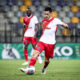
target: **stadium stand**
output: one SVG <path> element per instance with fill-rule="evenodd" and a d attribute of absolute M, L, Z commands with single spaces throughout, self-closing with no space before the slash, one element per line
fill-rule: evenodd
<path fill-rule="evenodd" d="M 0 1 L 0 42 L 3 43 L 10 42 L 8 43 L 13 43 L 17 42 L 17 43 L 19 42 L 20 43 L 22 39 L 23 23 L 23 18 L 26 14 L 25 13 L 27 7 L 30 6 L 32 8 L 32 12 L 38 17 L 40 23 L 40 25 L 43 18 L 44 17 L 43 12 L 45 6 L 51 6 L 51 7 L 53 10 L 52 15 L 53 17 L 57 17 L 64 21 L 64 22 L 69 24 L 70 28 L 70 30 L 64 30 L 61 25 L 61 28 L 59 25 L 59 30 L 57 32 L 57 42 L 72 42 L 70 41 L 75 42 L 80 42 L 79 40 L 80 38 L 80 1 L 78 0 L 3 0 L 5 1 L 1 0 Z M 63 37 L 66 35 L 64 35 L 64 31 L 67 31 L 67 39 L 65 36 L 66 40 L 65 41 Z M 40 35 L 42 31 L 39 31 L 39 35 Z M 75 37 L 76 39 L 76 40 L 74 39 Z M 70 31 L 70 35 L 69 33 Z M 77 35 L 77 39 L 76 37 Z M 73 41 L 72 40 L 73 37 Z"/>

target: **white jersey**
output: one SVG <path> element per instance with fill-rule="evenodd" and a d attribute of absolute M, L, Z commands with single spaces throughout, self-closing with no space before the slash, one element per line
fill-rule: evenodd
<path fill-rule="evenodd" d="M 28 28 L 25 32 L 24 37 L 34 37 L 35 33 L 35 24 L 39 23 L 38 22 L 38 20 L 36 16 L 33 16 L 30 21 Z"/>
<path fill-rule="evenodd" d="M 39 41 L 43 42 L 47 44 L 55 44 L 56 43 L 56 39 L 55 36 L 56 38 L 57 25 L 60 25 L 65 24 L 60 20 L 61 19 L 55 18 L 46 26 L 51 29 L 45 29 L 44 32 Z"/>

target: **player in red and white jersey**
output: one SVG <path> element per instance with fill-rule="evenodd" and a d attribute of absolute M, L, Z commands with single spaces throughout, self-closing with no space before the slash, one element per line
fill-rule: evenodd
<path fill-rule="evenodd" d="M 44 65 L 42 71 L 43 75 L 44 74 L 46 73 L 46 69 L 48 65 L 50 62 L 50 60 L 48 59 L 53 58 L 54 54 L 53 51 L 54 53 L 55 42 L 56 44 L 56 40 L 55 36 L 56 38 L 57 25 L 61 25 L 67 28 L 68 28 L 68 25 L 61 21 L 60 19 L 56 18 L 52 18 L 51 15 L 52 9 L 50 7 L 46 7 L 44 11 L 44 15 L 45 17 L 42 22 L 43 32 L 43 33 L 39 41 L 36 46 L 35 51 L 34 50 L 33 55 L 30 61 L 28 69 L 29 68 L 31 67 L 29 66 L 34 66 L 36 62 L 37 59 L 36 59 L 39 54 L 44 50 L 45 52 L 45 56 Z M 21 71 L 26 72 L 26 69 L 28 68 L 24 69 L 22 67 Z"/>
<path fill-rule="evenodd" d="M 32 45 L 34 49 L 36 44 L 37 44 L 37 40 L 36 35 L 39 27 L 38 20 L 36 16 L 32 14 L 31 8 L 28 8 L 26 12 L 27 14 L 23 19 L 24 25 L 23 38 L 24 36 L 23 40 L 24 46 L 25 44 L 24 50 L 24 54 L 26 62 L 25 62 L 21 65 L 27 65 L 28 63 L 28 50 L 27 49 L 29 44 L 33 44 Z M 41 57 L 40 59 L 40 55 L 38 58 L 40 61 L 38 62 L 42 62 Z"/>

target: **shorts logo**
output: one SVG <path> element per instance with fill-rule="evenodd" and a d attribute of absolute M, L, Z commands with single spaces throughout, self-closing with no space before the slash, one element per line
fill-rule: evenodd
<path fill-rule="evenodd" d="M 38 48 L 36 49 L 41 50 L 41 47 L 39 46 L 36 47 Z"/>
<path fill-rule="evenodd" d="M 27 42 L 29 40 L 25 39 L 23 40 Z"/>

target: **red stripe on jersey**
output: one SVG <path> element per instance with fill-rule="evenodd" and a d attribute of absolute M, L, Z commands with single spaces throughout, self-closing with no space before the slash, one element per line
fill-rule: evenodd
<path fill-rule="evenodd" d="M 48 25 L 54 18 L 52 18 L 49 20 L 48 20 L 44 18 L 42 21 L 43 32 L 45 29 L 51 29 L 47 27 Z"/>
<path fill-rule="evenodd" d="M 49 19 L 51 20 L 47 20 L 45 17 L 42 21 L 42 25 L 43 31 L 41 37 L 44 33 L 45 29 L 52 29 L 47 27 L 48 25 L 54 18 Z"/>
<path fill-rule="evenodd" d="M 25 25 L 25 32 L 27 30 L 31 19 L 34 15 L 32 14 L 30 17 L 26 16 L 24 17 L 23 21 Z"/>

